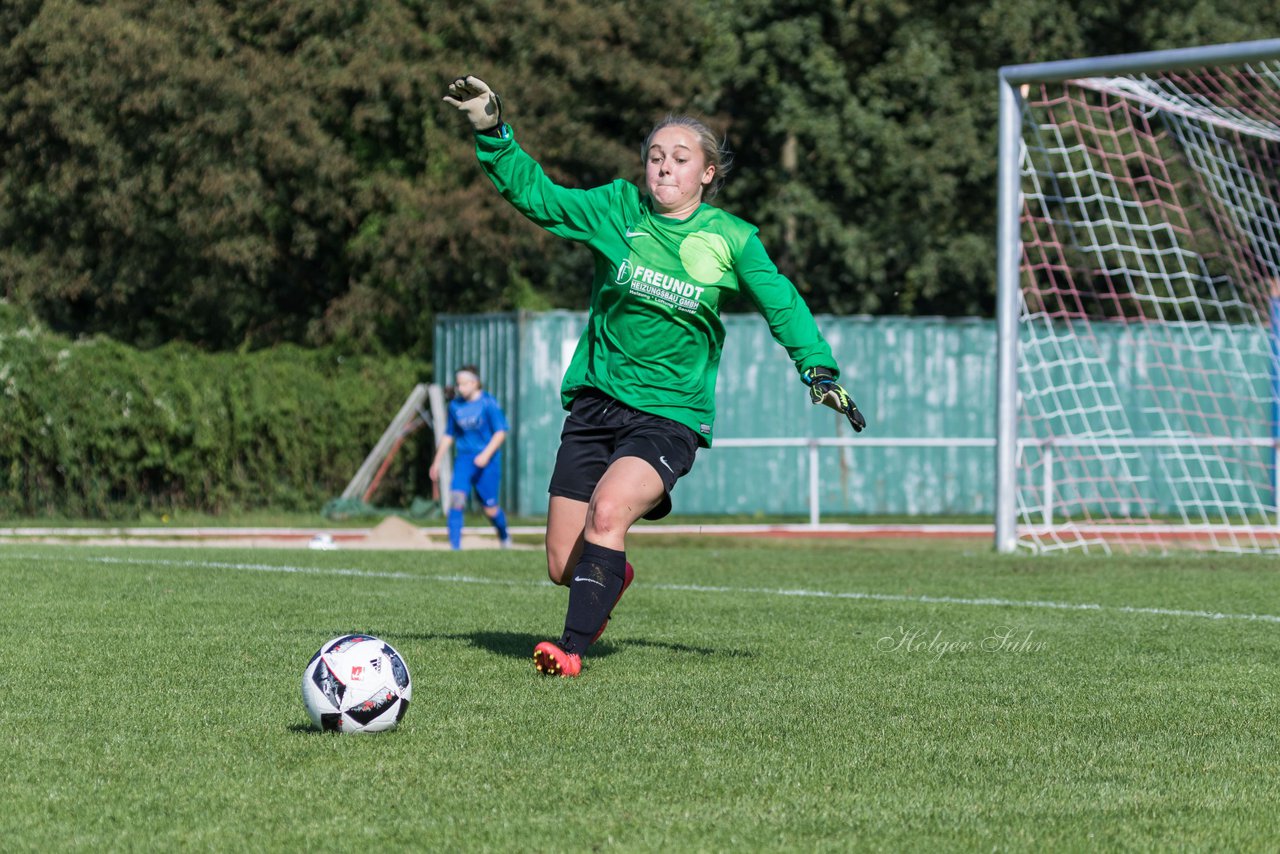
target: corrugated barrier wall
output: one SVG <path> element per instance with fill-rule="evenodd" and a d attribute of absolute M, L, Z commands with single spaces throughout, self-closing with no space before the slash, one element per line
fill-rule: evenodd
<path fill-rule="evenodd" d="M 988 438 L 994 435 L 995 391 L 995 325 L 988 319 L 818 317 L 818 322 L 841 364 L 843 381 L 867 416 L 870 428 L 860 437 L 895 438 Z M 440 316 L 436 329 L 437 383 L 450 384 L 453 369 L 466 362 L 480 365 L 487 386 L 505 408 L 513 426 L 504 464 L 504 504 L 524 516 L 545 514 L 546 492 L 565 412 L 559 406 L 560 379 L 585 322 L 584 312 L 559 312 Z M 994 506 L 993 449 L 856 447 L 819 448 L 821 516 L 826 519 L 848 515 L 990 515 Z M 793 365 L 758 314 L 725 315 L 726 340 L 717 389 L 716 442 L 731 438 L 852 437 L 848 423 L 828 409 L 813 407 Z M 693 472 L 680 481 L 673 495 L 676 514 L 807 514 L 809 510 L 809 451 L 805 448 L 732 448 L 718 446 L 699 452 Z"/>

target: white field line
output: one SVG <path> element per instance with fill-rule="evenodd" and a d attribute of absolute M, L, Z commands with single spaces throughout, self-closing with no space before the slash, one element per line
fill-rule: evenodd
<path fill-rule="evenodd" d="M 69 539 L 83 537 L 171 538 L 223 539 L 248 538 L 308 539 L 318 534 L 328 534 L 336 538 L 360 539 L 370 536 L 374 528 L 214 527 L 0 527 L 0 538 L 61 537 Z M 920 533 L 969 535 L 994 534 L 994 525 L 990 523 L 958 524 L 876 524 L 822 523 L 816 526 L 807 523 L 747 524 L 673 524 L 638 524 L 629 533 L 644 534 L 749 534 L 825 532 L 830 533 Z M 512 535 L 545 535 L 545 526 L 508 526 Z M 488 525 L 464 526 L 463 534 L 493 535 L 493 528 Z M 445 533 L 444 526 L 416 526 L 428 533 Z"/>
<path fill-rule="evenodd" d="M 318 535 L 327 534 L 338 542 L 365 540 L 375 533 L 373 528 L 207 527 L 29 527 L 0 527 L 0 541 L 27 538 L 57 538 L 69 541 L 80 539 L 110 537 L 142 540 L 161 539 L 231 540 L 250 539 L 305 542 Z M 750 535 L 795 534 L 903 537 L 974 537 L 995 536 L 993 523 L 762 523 L 638 524 L 627 533 L 641 535 Z M 1230 525 L 1207 523 L 1152 523 L 1127 524 L 1077 524 L 1070 527 L 1073 532 L 1117 537 L 1167 535 L 1191 539 L 1207 539 L 1213 535 L 1280 536 L 1280 525 Z M 545 526 L 508 526 L 511 535 L 540 536 L 545 534 Z M 490 525 L 472 525 L 463 527 L 463 534 L 484 537 L 496 536 Z M 1055 529 L 1019 523 L 1018 530 L 1022 535 L 1042 536 Z M 416 526 L 425 534 L 444 534 L 443 526 Z"/>
<path fill-rule="evenodd" d="M 827 591 L 798 588 L 794 589 L 668 584 L 644 584 L 645 589 L 715 594 L 726 593 L 842 600 L 994 607 L 1027 608 L 1106 613 L 1110 612 L 1200 619 L 1252 621 L 1280 624 L 1280 615 L 1229 613 L 1211 611 L 1061 602 L 1046 600 L 1015 600 L 996 598 L 967 598 L 963 597 Z M 341 568 L 324 568 L 269 564 L 141 558 L 89 557 L 85 561 L 108 564 L 148 565 L 195 569 L 223 569 L 249 571 L 488 585 L 542 587 L 553 586 L 549 580 L 540 581 L 492 579 L 463 575 L 433 575 Z M 52 560 L 48 555 L 21 555 L 0 550 L 0 561 L 27 560 Z"/>

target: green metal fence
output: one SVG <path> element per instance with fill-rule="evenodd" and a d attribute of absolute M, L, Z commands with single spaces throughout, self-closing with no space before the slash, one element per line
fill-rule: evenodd
<path fill-rule="evenodd" d="M 823 447 L 817 451 L 820 470 L 818 502 L 823 516 L 888 514 L 941 515 L 989 514 L 993 509 L 992 450 L 987 447 L 869 447 L 865 442 L 889 439 L 988 439 L 993 435 L 995 330 L 992 321 L 977 319 L 818 317 L 818 322 L 840 362 L 844 380 L 871 423 L 853 447 Z M 472 361 L 480 366 L 489 389 L 505 407 L 513 426 L 504 472 L 504 504 L 522 515 L 542 515 L 564 413 L 558 402 L 561 376 L 585 323 L 585 312 L 560 312 L 441 316 L 437 322 L 435 364 L 444 383 L 455 366 Z M 813 408 L 792 364 L 758 314 L 724 315 L 727 335 L 717 390 L 716 441 L 734 438 L 852 438 L 847 423 L 825 408 Z M 804 447 L 744 448 L 718 446 L 699 452 L 693 472 L 679 483 L 673 495 L 676 514 L 808 514 L 810 509 L 810 454 Z"/>
<path fill-rule="evenodd" d="M 996 327 L 985 319 L 818 316 L 818 321 L 844 371 L 842 378 L 867 416 L 869 428 L 855 438 L 844 421 L 828 410 L 811 406 L 795 370 L 758 315 L 725 315 L 727 335 L 717 390 L 716 447 L 699 452 L 693 472 L 679 483 L 673 495 L 675 514 L 808 515 L 815 497 L 822 517 L 881 515 L 956 516 L 994 514 L 995 496 Z M 564 414 L 559 405 L 560 379 L 585 322 L 585 312 L 441 317 L 437 329 L 436 365 L 480 364 L 490 387 L 511 416 L 514 433 L 508 454 L 504 502 L 522 514 L 541 515 Z M 1199 362 L 1171 374 L 1168 350 L 1167 331 L 1125 324 L 1095 324 L 1087 344 L 1094 359 L 1106 366 L 1108 400 L 1125 414 L 1128 436 L 1164 435 L 1149 414 L 1175 406 L 1192 412 L 1204 365 Z M 1217 364 L 1214 384 L 1239 384 L 1240 389 L 1212 389 L 1238 400 L 1268 400 L 1269 366 L 1270 346 L 1263 330 L 1217 323 L 1182 335 L 1187 357 Z M 1179 495 L 1202 487 L 1207 475 L 1187 470 L 1180 451 L 1143 448 L 1128 455 L 1135 490 L 1152 514 L 1175 514 Z M 1270 438 L 1271 412 L 1254 406 L 1197 426 L 1202 436 Z M 1054 467 L 1054 502 L 1089 502 L 1071 491 L 1090 474 L 1081 467 L 1108 465 L 1105 459 L 1083 462 L 1066 453 Z M 1248 488 L 1268 493 L 1274 465 L 1270 448 L 1240 450 L 1229 458 L 1257 475 Z M 848 440 L 841 447 L 727 447 L 726 439 L 794 439 Z M 1076 429 L 1096 433 L 1088 406 L 1081 406 Z M 1041 459 L 1045 450 L 1030 443 L 1023 453 L 1029 466 Z M 1043 382 L 1067 384 L 1070 364 Z M 811 496 L 812 454 L 817 460 L 816 494 Z M 1228 353 L 1242 354 L 1240 363 L 1220 364 Z M 1064 423 L 1056 435 L 1072 435 L 1073 423 Z M 1041 489 L 1043 475 L 1023 488 Z"/>

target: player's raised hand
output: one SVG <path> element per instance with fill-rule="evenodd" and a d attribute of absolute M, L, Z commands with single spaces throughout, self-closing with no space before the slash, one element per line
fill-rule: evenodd
<path fill-rule="evenodd" d="M 467 75 L 455 79 L 447 86 L 447 93 L 443 100 L 466 114 L 477 134 L 490 131 L 502 124 L 501 99 L 485 82 L 474 76 Z"/>
<path fill-rule="evenodd" d="M 814 367 L 803 372 L 802 379 L 809 388 L 811 401 L 814 405 L 821 403 L 845 415 L 855 432 L 861 432 L 866 426 L 866 420 L 848 393 L 836 380 L 831 369 L 823 367 Z"/>

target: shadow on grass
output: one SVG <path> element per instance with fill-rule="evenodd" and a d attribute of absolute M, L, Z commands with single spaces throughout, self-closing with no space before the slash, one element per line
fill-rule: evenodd
<path fill-rule="evenodd" d="M 547 640 L 546 636 L 515 632 L 479 631 L 467 633 L 447 634 L 411 634 L 403 636 L 418 640 L 446 640 L 466 642 L 476 647 L 501 656 L 522 659 L 529 658 L 537 643 Z M 658 649 L 676 653 L 733 658 L 751 658 L 754 654 L 739 650 L 726 650 L 634 638 L 618 641 L 612 641 L 606 638 L 591 647 L 589 657 L 593 659 L 603 658 L 630 647 Z"/>
<path fill-rule="evenodd" d="M 303 735 L 328 738 L 340 738 L 344 736 L 350 736 L 350 734 L 335 730 L 326 731 L 309 723 L 292 723 L 285 728 L 287 732 L 296 735 Z M 375 736 L 381 736 L 395 732 L 394 726 L 391 730 L 373 733 L 365 733 L 360 736 L 362 739 Z"/>

